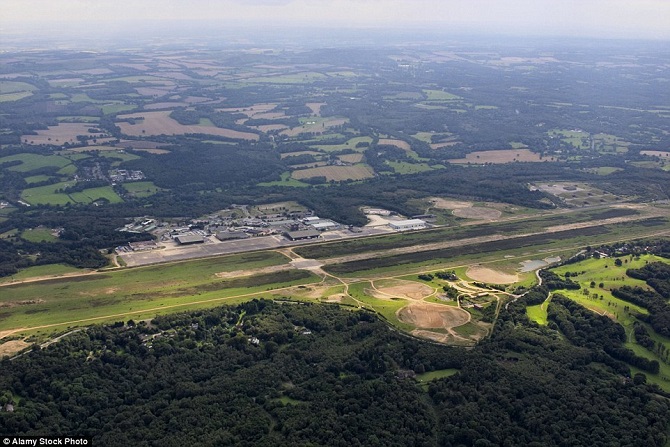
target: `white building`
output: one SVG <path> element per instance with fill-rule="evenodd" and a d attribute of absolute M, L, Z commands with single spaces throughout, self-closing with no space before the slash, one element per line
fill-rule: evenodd
<path fill-rule="evenodd" d="M 331 221 L 327 221 L 325 220 L 317 223 L 311 224 L 310 225 L 315 229 L 321 231 L 325 231 L 337 229 L 340 226 L 336 223 Z"/>
<path fill-rule="evenodd" d="M 422 220 L 418 219 L 408 219 L 410 220 L 405 220 L 390 222 L 389 225 L 393 230 L 400 231 L 413 230 L 422 229 L 426 228 L 426 222 Z"/>

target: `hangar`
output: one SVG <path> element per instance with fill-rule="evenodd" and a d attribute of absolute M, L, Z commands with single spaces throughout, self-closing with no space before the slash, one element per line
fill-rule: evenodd
<path fill-rule="evenodd" d="M 393 230 L 400 231 L 413 230 L 422 229 L 426 228 L 426 222 L 422 220 L 418 219 L 409 219 L 405 220 L 390 222 L 389 225 Z"/>
<path fill-rule="evenodd" d="M 205 240 L 203 236 L 193 234 L 190 234 L 186 235 L 180 235 L 175 237 L 174 239 L 178 244 L 183 245 L 187 245 L 200 243 L 204 243 Z"/>
<path fill-rule="evenodd" d="M 286 232 L 285 234 L 287 238 L 293 241 L 300 240 L 317 238 L 320 236 L 320 232 L 314 229 L 306 229 L 308 230 L 290 231 Z"/>

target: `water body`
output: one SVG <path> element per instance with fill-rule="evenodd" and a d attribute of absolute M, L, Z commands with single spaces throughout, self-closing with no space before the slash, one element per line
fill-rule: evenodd
<path fill-rule="evenodd" d="M 550 257 L 540 260 L 526 260 L 521 262 L 520 270 L 522 273 L 534 271 L 538 269 L 546 266 L 553 263 L 559 262 L 562 259 L 558 256 L 554 257 Z"/>

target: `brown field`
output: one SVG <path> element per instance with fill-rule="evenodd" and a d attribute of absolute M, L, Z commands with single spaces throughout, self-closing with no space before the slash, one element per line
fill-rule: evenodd
<path fill-rule="evenodd" d="M 249 127 L 260 131 L 266 133 L 272 131 L 288 129 L 288 126 L 287 126 L 283 124 L 269 124 L 267 125 L 253 126 L 249 126 Z"/>
<path fill-rule="evenodd" d="M 433 197 L 429 199 L 435 208 L 442 209 L 449 209 L 454 210 L 459 208 L 463 208 L 472 207 L 474 203 L 470 202 L 453 200 L 436 197 Z"/>
<path fill-rule="evenodd" d="M 666 151 L 660 151 L 647 150 L 639 152 L 643 155 L 653 156 L 661 158 L 670 158 L 670 152 Z"/>
<path fill-rule="evenodd" d="M 396 297 L 405 298 L 413 300 L 421 300 L 433 294 L 436 290 L 426 285 L 411 281 L 394 281 L 395 284 L 377 288 L 378 291 L 389 297 Z"/>
<path fill-rule="evenodd" d="M 348 118 L 329 118 L 324 121 L 311 124 L 307 124 L 282 131 L 281 134 L 291 137 L 299 135 L 303 133 L 315 133 L 319 134 L 325 132 L 331 127 L 341 126 L 349 121 Z"/>
<path fill-rule="evenodd" d="M 509 150 L 478 151 L 467 154 L 466 158 L 447 160 L 451 163 L 458 164 L 464 164 L 468 163 L 479 164 L 487 163 L 500 164 L 515 162 L 531 162 L 552 161 L 556 161 L 555 157 L 541 158 L 539 154 L 534 153 L 527 149 L 513 149 Z"/>
<path fill-rule="evenodd" d="M 311 109 L 313 114 L 317 116 L 321 116 L 321 115 L 320 111 L 322 106 L 326 105 L 326 103 L 306 103 L 306 106 Z"/>
<path fill-rule="evenodd" d="M 24 135 L 20 138 L 24 143 L 37 145 L 44 144 L 53 144 L 78 143 L 77 136 L 81 135 L 90 138 L 97 138 L 99 143 L 103 143 L 103 137 L 107 134 L 103 133 L 89 133 L 87 129 L 96 127 L 95 125 L 84 123 L 61 123 L 56 126 L 49 126 L 47 130 L 37 130 L 37 135 Z M 106 141 L 111 141 L 113 138 L 107 138 Z"/>
<path fill-rule="evenodd" d="M 428 303 L 412 303 L 407 306 L 400 309 L 397 313 L 399 320 L 421 329 L 434 329 L 439 328 L 450 329 L 467 323 L 470 319 L 470 315 L 464 310 L 457 307 Z"/>
<path fill-rule="evenodd" d="M 474 280 L 494 284 L 511 284 L 517 282 L 519 279 L 517 274 L 509 274 L 481 266 L 469 267 L 465 275 Z"/>
<path fill-rule="evenodd" d="M 155 111 L 138 114 L 119 115 L 119 119 L 127 119 L 134 118 L 138 120 L 134 125 L 127 122 L 119 122 L 118 124 L 122 133 L 132 136 L 170 135 L 193 134 L 197 133 L 220 136 L 236 139 L 253 140 L 258 140 L 259 136 L 256 134 L 209 126 L 193 125 L 182 125 L 170 117 L 170 111 Z M 143 116 L 144 120 L 140 120 Z"/>
<path fill-rule="evenodd" d="M 239 113 L 243 113 L 249 117 L 253 117 L 254 115 L 268 112 L 273 109 L 277 107 L 277 104 L 272 104 L 267 103 L 263 104 L 256 104 L 252 106 L 248 107 L 240 108 L 230 108 L 216 109 L 223 112 Z"/>
<path fill-rule="evenodd" d="M 17 353 L 22 350 L 30 346 L 31 345 L 22 340 L 13 340 L 0 344 L 0 359 L 4 356 L 10 356 Z"/>
<path fill-rule="evenodd" d="M 388 145 L 395 146 L 401 149 L 406 151 L 410 151 L 411 149 L 410 145 L 406 141 L 394 139 L 387 139 L 383 138 L 385 139 L 379 139 L 378 144 L 379 145 Z"/>
<path fill-rule="evenodd" d="M 363 158 L 363 154 L 359 153 L 355 153 L 357 154 L 351 154 L 339 155 L 338 157 L 342 162 L 349 163 L 359 163 L 361 162 Z"/>
<path fill-rule="evenodd" d="M 293 171 L 291 176 L 297 180 L 314 177 L 325 176 L 327 180 L 341 181 L 349 179 L 356 180 L 374 177 L 373 171 L 368 166 L 360 165 L 355 166 L 327 166 Z"/>

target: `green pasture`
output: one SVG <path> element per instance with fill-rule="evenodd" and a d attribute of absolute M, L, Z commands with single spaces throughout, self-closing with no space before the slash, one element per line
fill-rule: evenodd
<path fill-rule="evenodd" d="M 53 167 L 61 169 L 71 164 L 71 160 L 59 155 L 43 155 L 28 153 L 18 154 L 0 158 L 0 164 L 3 163 L 15 161 L 20 161 L 21 164 L 7 168 L 12 171 L 19 172 L 29 172 L 38 169 L 48 167 Z"/>
<path fill-rule="evenodd" d="M 41 228 L 36 228 L 25 230 L 21 233 L 21 238 L 28 241 L 33 242 L 54 242 L 58 240 L 58 238 L 52 234 L 52 230 L 44 227 L 39 227 Z"/>
<path fill-rule="evenodd" d="M 146 311 L 154 315 L 162 308 L 169 309 L 172 305 L 188 311 L 190 304 L 212 305 L 219 304 L 221 299 L 243 296 L 247 297 L 281 287 L 320 282 L 320 278 L 302 270 L 294 270 L 225 279 L 219 278 L 216 273 L 243 270 L 248 271 L 269 266 L 285 264 L 290 260 L 277 252 L 257 252 L 188 262 L 112 271 L 76 277 L 2 286 L 2 295 L 0 303 L 35 303 L 2 308 L 0 312 L 0 330 L 56 324 L 101 317 L 114 319 L 125 313 Z"/>
<path fill-rule="evenodd" d="M 596 282 L 596 288 L 602 281 L 605 290 L 609 290 L 621 287 L 625 285 L 632 286 L 638 286 L 646 288 L 645 282 L 626 276 L 626 269 L 638 269 L 651 262 L 668 262 L 668 260 L 654 255 L 643 255 L 637 258 L 629 255 L 621 257 L 622 265 L 619 267 L 615 265 L 615 258 L 603 258 L 599 259 L 591 258 L 575 264 L 566 265 L 551 269 L 555 273 L 564 278 L 566 272 L 578 273 L 577 277 L 573 276 L 570 279 L 577 282 L 584 288 L 589 288 L 591 281 Z"/>
<path fill-rule="evenodd" d="M 386 161 L 386 164 L 392 167 L 395 173 L 402 174 L 412 174 L 430 171 L 435 169 L 444 168 L 444 166 L 440 165 L 431 166 L 426 163 L 414 163 L 402 162 Z"/>
<path fill-rule="evenodd" d="M 548 306 L 551 301 L 551 295 L 541 304 L 526 307 L 526 311 L 527 315 L 530 320 L 535 322 L 540 325 L 547 325 L 548 321 L 547 317 L 548 313 Z"/>
<path fill-rule="evenodd" d="M 28 91 L 22 91 L 24 92 L 4 93 L 0 94 L 0 103 L 5 102 L 11 102 L 20 100 L 33 95 L 33 93 Z"/>
<path fill-rule="evenodd" d="M 423 91 L 426 97 L 426 101 L 452 101 L 464 99 L 462 97 L 440 90 L 434 90 L 424 89 Z"/>
<path fill-rule="evenodd" d="M 98 156 L 112 159 L 119 160 L 118 162 L 113 162 L 111 166 L 118 166 L 123 162 L 142 158 L 139 156 L 134 154 L 123 152 L 119 152 L 118 148 L 114 151 L 99 151 Z"/>
<path fill-rule="evenodd" d="M 102 199 L 106 200 L 110 203 L 120 203 L 124 201 L 116 193 L 111 186 L 105 186 L 103 187 L 91 188 L 83 190 L 84 191 L 69 194 L 70 196 L 75 202 L 82 203 L 90 203 Z"/>
<path fill-rule="evenodd" d="M 37 183 L 46 181 L 51 179 L 52 177 L 45 175 L 39 175 L 35 176 L 32 176 L 24 178 L 25 182 L 29 184 Z"/>
<path fill-rule="evenodd" d="M 13 93 L 18 92 L 22 92 L 26 91 L 31 92 L 39 89 L 35 86 L 25 82 L 4 80 L 0 80 L 0 94 Z"/>
<path fill-rule="evenodd" d="M 69 203 L 91 203 L 99 199 L 105 199 L 112 203 L 119 203 L 123 200 L 116 194 L 111 186 L 108 186 L 86 189 L 80 192 L 76 192 L 69 194 L 56 192 L 57 190 L 66 188 L 73 185 L 73 182 L 61 182 L 55 184 L 32 188 L 25 189 L 21 194 L 21 198 L 32 205 L 44 204 L 57 205 L 65 205 Z"/>
<path fill-rule="evenodd" d="M 164 190 L 156 186 L 153 182 L 147 181 L 143 181 L 141 182 L 135 182 L 123 183 L 123 187 L 131 196 L 141 198 L 148 197 L 158 192 Z"/>
<path fill-rule="evenodd" d="M 454 368 L 449 369 L 437 370 L 424 373 L 416 375 L 416 380 L 421 383 L 426 383 L 438 379 L 450 377 L 459 372 L 459 370 Z"/>
<path fill-rule="evenodd" d="M 585 150 L 590 149 L 590 134 L 586 132 L 581 132 L 573 130 L 563 129 L 552 129 L 546 133 L 551 137 L 557 137 L 566 143 L 571 145 L 579 149 Z"/>
<path fill-rule="evenodd" d="M 73 182 L 61 182 L 55 184 L 32 188 L 29 188 L 22 191 L 21 198 L 28 203 L 35 205 L 43 204 L 58 205 L 65 205 L 69 203 L 74 203 L 74 200 L 66 194 L 56 192 L 56 190 L 65 188 L 73 185 Z"/>

